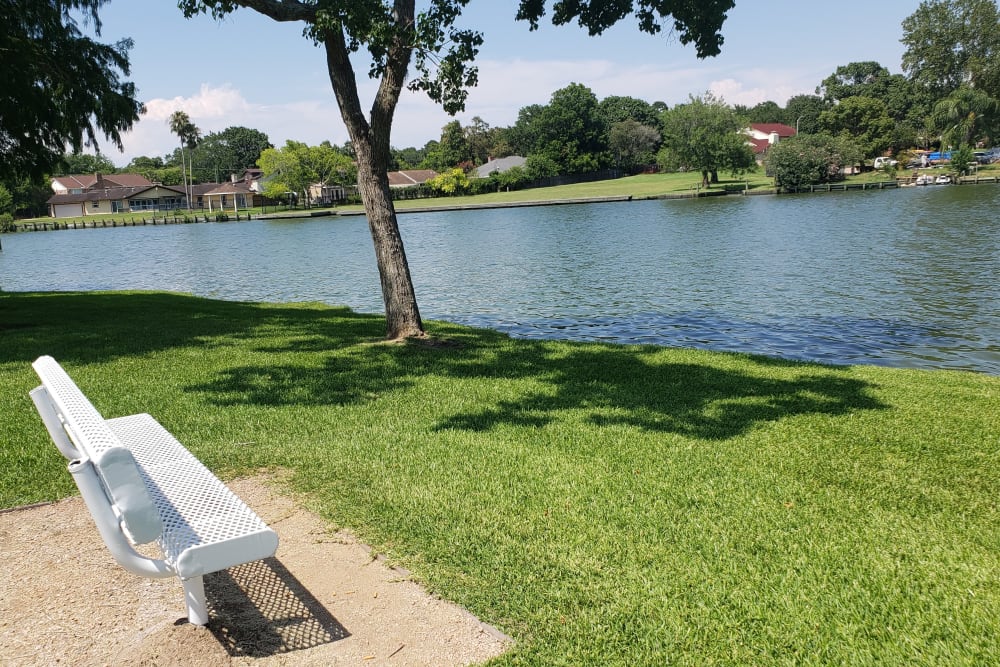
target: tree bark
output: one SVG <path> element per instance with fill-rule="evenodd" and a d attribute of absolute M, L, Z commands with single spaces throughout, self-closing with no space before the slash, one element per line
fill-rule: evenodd
<path fill-rule="evenodd" d="M 338 104 L 356 154 L 359 188 L 373 241 L 380 278 L 387 323 L 387 338 L 393 340 L 425 335 L 388 182 L 388 169 L 391 154 L 390 139 L 392 119 L 404 81 L 411 54 L 401 35 L 389 52 L 388 63 L 371 110 L 371 123 L 366 120 L 358 97 L 356 80 L 343 32 L 338 29 L 327 29 L 324 34 L 328 71 Z M 404 26 L 412 25 L 414 14 L 414 0 L 395 0 L 396 23 Z"/>

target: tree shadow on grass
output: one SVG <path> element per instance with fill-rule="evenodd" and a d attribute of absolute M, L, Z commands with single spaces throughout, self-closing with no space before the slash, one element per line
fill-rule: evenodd
<path fill-rule="evenodd" d="M 622 425 L 707 439 L 725 439 L 747 431 L 752 425 L 804 414 L 838 415 L 859 410 L 883 409 L 888 407 L 872 395 L 869 383 L 847 376 L 844 368 L 737 355 L 745 362 L 734 368 L 715 366 L 706 358 L 706 364 L 675 363 L 658 348 L 573 346 L 568 353 L 547 354 L 545 344 L 526 344 L 505 361 L 506 377 L 534 377 L 543 387 L 520 396 L 515 400 L 502 400 L 489 407 L 455 414 L 439 423 L 436 428 L 484 431 L 503 425 L 542 426 L 556 419 L 562 411 L 585 411 L 587 421 L 598 426 Z M 453 365 L 452 372 L 465 376 L 490 375 L 491 369 L 474 365 Z"/>
<path fill-rule="evenodd" d="M 227 364 L 212 380 L 190 387 L 217 405 L 345 405 L 371 401 L 388 392 L 411 390 L 423 376 L 496 382 L 530 380 L 522 384 L 506 385 L 505 398 L 479 400 L 473 407 L 438 419 L 433 428 L 485 431 L 504 425 L 543 426 L 580 410 L 593 425 L 623 425 L 712 439 L 731 437 L 760 423 L 802 414 L 840 415 L 857 410 L 884 409 L 868 384 L 851 376 L 842 368 L 747 356 L 704 357 L 705 361 L 685 362 L 659 348 L 510 340 L 498 333 L 432 322 L 438 343 L 414 342 L 404 345 L 372 344 L 384 334 L 384 318 L 357 314 L 345 308 L 301 307 L 219 301 L 168 293 L 0 294 L 0 328 L 4 337 L 0 362 L 29 362 L 43 353 L 74 363 L 101 362 L 179 347 L 243 346 L 249 351 L 288 355 L 273 363 Z"/>
<path fill-rule="evenodd" d="M 384 317 L 358 314 L 345 307 L 302 308 L 290 306 L 216 300 L 176 293 L 156 292 L 66 292 L 0 293 L 0 333 L 4 337 L 0 350 L 0 362 L 29 362 L 46 353 L 61 362 L 97 363 L 179 347 L 222 344 L 226 339 L 245 342 L 266 338 L 272 330 L 308 350 L 319 341 L 327 348 L 352 344 L 364 339 L 377 339 L 384 335 Z"/>
<path fill-rule="evenodd" d="M 485 432 L 503 426 L 541 427 L 573 415 L 597 426 L 622 425 L 707 439 L 724 439 L 743 433 L 757 424 L 804 414 L 840 415 L 858 410 L 885 409 L 886 405 L 873 397 L 870 384 L 849 376 L 844 368 L 735 355 L 724 356 L 726 363 L 706 355 L 704 364 L 676 362 L 676 356 L 661 348 L 526 341 L 512 342 L 495 332 L 464 330 L 462 345 L 437 347 L 416 342 L 405 345 L 358 345 L 345 356 L 328 357 L 321 367 L 248 365 L 228 368 L 210 382 L 190 388 L 208 394 L 211 402 L 223 405 L 342 405 L 373 400 L 391 391 L 420 390 L 420 377 L 435 376 L 460 382 L 480 380 L 503 385 L 505 397 L 514 391 L 516 398 L 479 399 L 470 409 L 457 411 L 430 424 L 431 429 Z M 436 413 L 469 387 L 462 383 L 448 396 L 441 396 L 433 408 Z"/>

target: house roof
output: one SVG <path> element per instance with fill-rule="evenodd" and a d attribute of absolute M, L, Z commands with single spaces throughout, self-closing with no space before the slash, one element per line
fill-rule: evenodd
<path fill-rule="evenodd" d="M 421 184 L 439 175 L 433 170 L 407 170 L 388 173 L 390 187 L 403 187 Z"/>
<path fill-rule="evenodd" d="M 788 138 L 796 135 L 796 128 L 780 123 L 751 123 L 750 128 L 766 135 L 777 133 L 780 138 Z"/>
<path fill-rule="evenodd" d="M 505 172 L 514 167 L 524 167 L 527 161 L 525 157 L 514 155 L 496 159 L 492 159 L 477 168 L 474 175 L 479 178 L 484 178 L 495 172 Z"/>
<path fill-rule="evenodd" d="M 68 193 L 56 194 L 49 198 L 46 203 L 51 204 L 63 204 L 102 201 L 122 200 L 132 198 L 157 187 L 167 189 L 174 190 L 174 188 L 150 184 L 144 187 L 108 187 L 88 191 L 81 193 Z"/>
<path fill-rule="evenodd" d="M 752 137 L 748 137 L 748 141 L 751 145 L 754 154 L 760 154 L 766 152 L 771 145 L 769 139 L 757 139 Z"/>
<path fill-rule="evenodd" d="M 204 184 L 214 186 L 210 189 L 198 194 L 202 194 L 205 196 L 215 196 L 239 194 L 249 194 L 252 192 L 248 183 L 242 181 L 238 181 L 234 183 L 212 184 Z"/>
<path fill-rule="evenodd" d="M 84 189 L 84 191 L 97 187 L 98 180 L 102 181 L 101 188 L 134 187 L 150 186 L 154 184 L 142 175 L 124 173 L 107 175 L 97 174 L 79 174 L 57 177 L 53 177 L 53 189 Z M 62 187 L 56 188 L 57 184 Z"/>

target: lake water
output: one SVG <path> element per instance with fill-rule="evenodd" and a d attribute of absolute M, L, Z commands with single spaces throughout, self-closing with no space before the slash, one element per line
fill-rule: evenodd
<path fill-rule="evenodd" d="M 908 367 L 968 369 L 1000 375 L 1000 186 L 980 185 L 789 196 L 732 197 L 411 214 L 399 216 L 423 317 L 494 328 L 519 337 L 647 343 L 758 353 L 793 359 Z M 5 234 L 0 259 L 0 290 L 74 290 L 141 289 L 172 290 L 225 299 L 260 301 L 318 301 L 349 306 L 361 312 L 383 312 L 369 231 L 363 217 L 349 217 Z"/>

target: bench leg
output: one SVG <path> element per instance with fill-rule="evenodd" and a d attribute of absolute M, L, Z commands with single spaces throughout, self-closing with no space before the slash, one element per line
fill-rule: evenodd
<path fill-rule="evenodd" d="M 202 576 L 187 579 L 182 581 L 188 613 L 188 620 L 194 625 L 204 626 L 209 622 L 204 586 Z"/>

